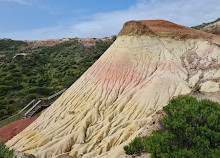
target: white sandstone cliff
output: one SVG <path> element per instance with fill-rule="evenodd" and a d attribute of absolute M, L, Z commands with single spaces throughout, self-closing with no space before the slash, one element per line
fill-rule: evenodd
<path fill-rule="evenodd" d="M 117 39 L 112 45 L 100 58 L 95 64 L 91 67 L 60 97 L 34 122 L 22 132 L 9 141 L 7 145 L 19 151 L 30 153 L 40 158 L 49 158 L 61 154 L 66 153 L 74 157 L 81 157 L 85 158 L 98 157 L 107 157 L 111 158 L 118 157 L 123 153 L 123 146 L 127 144 L 139 134 L 146 130 L 147 125 L 151 122 L 159 110 L 168 103 L 169 99 L 175 96 L 188 94 L 194 90 L 197 86 L 201 86 L 201 90 L 208 93 L 214 93 L 219 94 L 220 64 L 220 56 L 219 37 L 217 36 L 174 24 L 166 21 L 130 21 L 125 24 Z"/>

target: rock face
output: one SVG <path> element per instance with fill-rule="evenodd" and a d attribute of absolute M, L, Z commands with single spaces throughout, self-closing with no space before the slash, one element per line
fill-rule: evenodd
<path fill-rule="evenodd" d="M 178 25 L 167 21 L 158 20 L 156 21 L 132 21 L 126 22 L 117 39 L 112 45 L 100 58 L 95 64 L 91 67 L 60 97 L 34 122 L 22 132 L 8 142 L 8 146 L 20 151 L 32 154 L 40 158 L 47 158 L 54 157 L 61 154 L 68 154 L 73 157 L 81 157 L 85 158 L 98 157 L 118 157 L 123 154 L 123 146 L 127 144 L 138 135 L 144 132 L 147 133 L 147 128 L 161 109 L 167 104 L 170 98 L 180 95 L 188 94 L 197 89 L 201 86 L 204 91 L 215 94 L 219 97 L 220 65 L 220 40 L 218 36 Z"/>

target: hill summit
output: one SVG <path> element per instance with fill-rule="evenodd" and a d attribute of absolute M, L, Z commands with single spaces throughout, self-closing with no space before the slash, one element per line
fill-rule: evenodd
<path fill-rule="evenodd" d="M 220 67 L 220 55 L 219 36 L 207 33 L 182 26 L 167 21 L 159 20 L 132 21 L 125 23 L 116 40 L 104 54 L 59 98 L 35 121 L 22 132 L 6 143 L 9 146 L 16 150 L 32 154 L 40 158 L 47 158 L 65 154 L 75 157 L 91 158 L 92 157 L 119 157 L 123 152 L 123 146 L 126 145 L 138 135 L 152 130 L 149 125 L 154 124 L 158 117 L 160 117 L 162 107 L 166 105 L 170 99 L 176 96 L 188 94 L 195 92 L 201 92 L 206 95 L 212 94 L 215 100 L 219 100 Z"/>

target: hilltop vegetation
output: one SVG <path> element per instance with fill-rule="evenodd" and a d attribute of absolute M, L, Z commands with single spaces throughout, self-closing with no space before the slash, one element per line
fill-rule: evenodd
<path fill-rule="evenodd" d="M 29 102 L 33 99 L 40 97 L 45 97 L 50 95 L 60 90 L 69 86 L 81 76 L 102 54 L 113 42 L 115 38 L 110 39 L 102 40 L 96 40 L 95 45 L 91 46 L 86 46 L 84 45 L 76 39 L 71 39 L 67 41 L 57 44 L 51 47 L 45 46 L 41 46 L 36 48 L 30 47 L 28 42 L 22 41 L 16 41 L 8 39 L 0 40 L 0 110 L 0 120 L 8 117 L 14 114 L 23 107 Z"/>
<path fill-rule="evenodd" d="M 151 153 L 151 157 L 163 158 L 176 157 L 199 158 L 216 158 L 220 157 L 220 104 L 213 102 L 209 100 L 202 100 L 200 101 L 193 97 L 185 96 L 181 96 L 171 100 L 168 105 L 162 109 L 168 114 L 161 121 L 162 129 L 154 132 L 151 136 L 147 137 L 138 137 L 133 140 L 129 145 L 124 147 L 126 154 L 132 155 L 133 154 L 141 154 L 142 152 L 146 152 Z"/>
<path fill-rule="evenodd" d="M 205 27 L 206 26 L 207 26 L 216 22 L 220 21 L 220 18 L 216 19 L 215 21 L 207 23 L 204 23 L 200 25 L 194 26 L 192 28 L 199 30 Z"/>

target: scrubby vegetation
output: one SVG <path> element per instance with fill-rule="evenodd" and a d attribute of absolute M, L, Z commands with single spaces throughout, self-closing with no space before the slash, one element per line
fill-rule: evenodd
<path fill-rule="evenodd" d="M 196 26 L 191 27 L 198 30 L 199 30 L 205 27 L 206 26 L 214 23 L 220 21 L 220 18 L 216 19 L 215 21 L 207 23 L 203 23 L 203 24 Z"/>
<path fill-rule="evenodd" d="M 146 137 L 138 137 L 133 140 L 129 145 L 124 147 L 125 152 L 130 155 L 135 154 L 140 154 L 143 152 L 151 153 L 151 157 L 165 158 L 176 157 L 199 158 L 220 158 L 220 104 L 209 100 L 197 100 L 196 98 L 189 96 L 181 96 L 171 100 L 168 105 L 162 109 L 168 114 L 161 119 L 161 124 L 162 128 L 160 130 L 153 132 L 152 136 Z"/>
<path fill-rule="evenodd" d="M 34 48 L 28 46 L 28 43 L 23 41 L 15 41 L 7 39 L 0 40 L 0 120 L 4 119 L 14 114 L 25 106 L 29 102 L 33 99 L 40 97 L 45 97 L 50 95 L 60 90 L 69 86 L 81 76 L 102 54 L 113 42 L 115 38 L 111 40 L 97 40 L 94 46 L 85 46 L 76 39 L 71 39 L 68 41 L 63 42 L 51 47 L 46 47 L 46 46 Z"/>
<path fill-rule="evenodd" d="M 15 154 L 14 156 L 14 151 L 13 150 L 9 150 L 5 144 L 3 143 L 5 142 L 0 142 L 0 158 L 16 158 Z"/>

